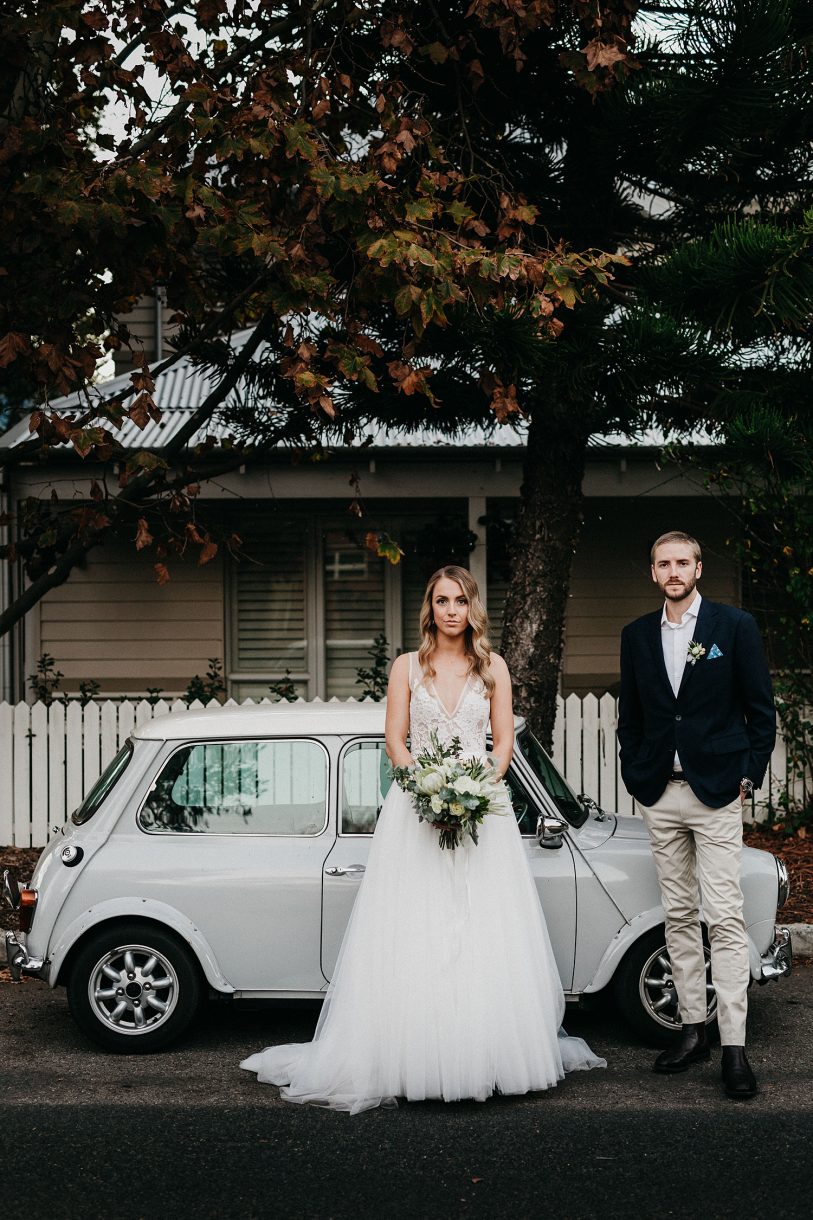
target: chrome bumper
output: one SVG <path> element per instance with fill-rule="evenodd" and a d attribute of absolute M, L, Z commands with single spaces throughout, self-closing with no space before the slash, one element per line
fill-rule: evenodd
<path fill-rule="evenodd" d="M 789 973 L 792 969 L 792 946 L 789 928 L 777 926 L 773 943 L 761 958 L 761 969 L 760 976 L 758 981 L 762 984 Z"/>
<path fill-rule="evenodd" d="M 27 949 L 18 941 L 16 933 L 12 931 L 6 931 L 4 935 L 6 958 L 9 971 L 14 981 L 19 981 L 23 974 L 41 978 L 45 977 L 44 971 L 45 963 L 43 959 L 34 958 L 29 955 Z"/>

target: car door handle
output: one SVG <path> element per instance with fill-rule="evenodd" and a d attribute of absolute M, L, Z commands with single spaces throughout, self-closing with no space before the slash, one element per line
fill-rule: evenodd
<path fill-rule="evenodd" d="M 360 864 L 353 864 L 344 867 L 332 866 L 326 867 L 324 871 L 326 876 L 359 876 L 365 873 L 365 866 Z"/>

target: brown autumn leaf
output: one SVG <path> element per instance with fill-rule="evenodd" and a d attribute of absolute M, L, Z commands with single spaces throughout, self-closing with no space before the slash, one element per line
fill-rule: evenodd
<path fill-rule="evenodd" d="M 137 532 L 135 538 L 135 546 L 138 551 L 152 544 L 153 538 L 148 526 L 146 519 L 142 517 L 138 519 L 137 526 Z"/>
<path fill-rule="evenodd" d="M 140 430 L 144 429 L 149 421 L 151 414 L 149 408 L 150 404 L 155 405 L 149 393 L 143 391 L 136 399 L 128 410 L 127 414 Z"/>
<path fill-rule="evenodd" d="M 492 392 L 490 405 L 499 423 L 503 423 L 511 417 L 520 413 L 521 408 L 516 396 L 516 387 L 513 383 L 506 387 L 499 381 Z"/>
<path fill-rule="evenodd" d="M 170 581 L 170 574 L 166 565 L 162 563 L 156 563 L 154 566 L 156 581 L 159 585 L 164 585 Z"/>
<path fill-rule="evenodd" d="M 586 58 L 588 70 L 592 72 L 601 67 L 610 68 L 615 64 L 624 61 L 627 57 L 627 52 L 621 39 L 616 39 L 611 43 L 605 43 L 600 38 L 595 38 L 580 49 Z"/>
<path fill-rule="evenodd" d="M 390 375 L 398 390 L 409 396 L 418 391 L 426 388 L 426 379 L 432 372 L 431 366 L 426 366 L 416 369 L 401 361 L 391 361 L 387 366 Z"/>
<path fill-rule="evenodd" d="M 5 367 L 9 364 L 19 355 L 29 350 L 29 341 L 27 336 L 20 332 L 10 331 L 0 339 L 0 367 Z"/>
<path fill-rule="evenodd" d="M 207 534 L 205 542 L 201 550 L 198 561 L 198 566 L 203 566 L 215 558 L 218 552 L 218 546 Z"/>

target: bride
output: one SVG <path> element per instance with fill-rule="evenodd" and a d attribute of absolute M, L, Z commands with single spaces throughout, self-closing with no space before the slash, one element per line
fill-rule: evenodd
<path fill-rule="evenodd" d="M 567 1070 L 606 1066 L 581 1039 L 568 1037 L 560 1030 L 564 998 L 539 900 L 505 785 L 499 787 L 505 816 L 487 815 L 479 831 L 479 846 L 467 838 L 454 850 L 440 850 L 437 830 L 415 815 L 412 797 L 393 783 L 383 803 L 367 864 L 312 1043 L 268 1047 L 240 1063 L 263 1083 L 282 1085 L 282 1099 L 357 1113 L 377 1105 L 396 1105 L 396 1099 L 484 1100 L 493 1093 L 521 1094 L 554 1086 Z M 487 638 L 487 617 L 473 577 L 462 567 L 445 566 L 430 578 L 421 608 L 419 652 L 398 656 L 392 667 L 387 694 L 386 747 L 392 764 L 407 767 L 435 730 L 442 743 L 459 737 L 462 757 L 486 757 L 486 731 L 491 723 L 494 768 L 503 777 L 511 760 L 514 735 L 510 677 L 504 660 L 492 651 Z"/>

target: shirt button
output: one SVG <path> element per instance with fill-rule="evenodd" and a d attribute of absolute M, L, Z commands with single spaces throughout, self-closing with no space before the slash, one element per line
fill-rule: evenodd
<path fill-rule="evenodd" d="M 681 714 L 677 714 L 676 716 L 675 714 L 675 721 L 680 722 L 678 721 L 682 721 L 682 716 Z"/>

